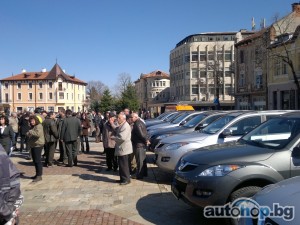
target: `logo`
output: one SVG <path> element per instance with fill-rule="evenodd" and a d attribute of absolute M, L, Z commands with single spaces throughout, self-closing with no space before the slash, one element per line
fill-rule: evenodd
<path fill-rule="evenodd" d="M 295 211 L 295 206 L 282 206 L 278 203 L 274 203 L 271 207 L 267 206 L 263 206 L 259 205 L 256 201 L 250 198 L 239 198 L 234 201 L 223 206 L 208 206 L 204 208 L 204 216 L 208 218 L 232 218 L 236 219 L 243 218 L 250 218 L 257 219 L 260 221 L 264 221 L 268 218 L 281 218 L 287 221 L 291 221 L 294 219 Z"/>

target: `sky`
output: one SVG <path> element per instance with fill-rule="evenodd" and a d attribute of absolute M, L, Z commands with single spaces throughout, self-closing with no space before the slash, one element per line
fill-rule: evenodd
<path fill-rule="evenodd" d="M 258 29 L 261 19 L 265 18 L 267 25 L 271 24 L 275 15 L 284 16 L 291 12 L 291 6 L 296 0 L 145 0 L 0 0 L 0 79 L 21 73 L 22 68 L 30 72 L 37 72 L 45 68 L 49 71 L 57 62 L 69 75 L 73 75 L 86 82 L 93 81 L 100 81 L 110 87 L 117 85 L 119 74 L 129 74 L 133 82 L 143 74 L 158 70 L 169 73 L 169 54 L 176 44 L 189 35 L 205 32 L 214 32 L 237 31 L 244 29 L 251 30 L 251 21 L 253 17 Z"/>

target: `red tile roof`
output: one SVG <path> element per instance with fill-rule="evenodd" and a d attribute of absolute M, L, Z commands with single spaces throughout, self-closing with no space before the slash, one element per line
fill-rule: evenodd
<path fill-rule="evenodd" d="M 160 77 L 169 79 L 170 77 L 170 75 L 166 73 L 159 70 L 155 70 L 157 71 L 153 71 L 147 74 L 141 74 L 140 78 L 143 79 L 151 77 Z"/>
<path fill-rule="evenodd" d="M 3 81 L 13 81 L 32 80 L 57 80 L 57 79 L 59 76 L 63 78 L 66 81 L 87 85 L 87 83 L 83 81 L 76 78 L 74 77 L 76 76 L 71 76 L 65 73 L 57 63 L 56 63 L 52 69 L 48 72 L 26 72 L 2 79 L 0 80 Z"/>

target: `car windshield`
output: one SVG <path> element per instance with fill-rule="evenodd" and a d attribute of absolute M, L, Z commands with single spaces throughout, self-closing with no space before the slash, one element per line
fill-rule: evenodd
<path fill-rule="evenodd" d="M 253 130 L 240 139 L 240 142 L 245 142 L 248 144 L 267 148 L 276 149 L 281 149 L 283 148 L 300 133 L 300 118 L 288 118 L 280 117 L 278 118 L 270 119 Z"/>
<path fill-rule="evenodd" d="M 225 116 L 220 118 L 210 124 L 201 131 L 201 132 L 209 134 L 214 134 L 216 133 L 228 123 L 235 118 L 237 117 L 233 115 L 227 115 Z"/>
<path fill-rule="evenodd" d="M 214 115 L 204 119 L 205 120 L 201 121 L 201 124 L 207 124 L 207 125 L 212 123 L 212 122 L 216 120 L 222 116 L 224 116 L 224 114 L 216 114 L 218 115 Z"/>
<path fill-rule="evenodd" d="M 191 128 L 196 126 L 202 119 L 203 121 L 203 117 L 204 118 L 208 115 L 202 114 L 200 114 L 196 116 L 189 121 L 185 124 L 182 126 L 186 128 Z"/>
<path fill-rule="evenodd" d="M 164 113 L 155 118 L 158 119 L 163 119 L 166 115 L 167 117 L 168 113 Z"/>
<path fill-rule="evenodd" d="M 176 124 L 180 123 L 183 119 L 187 117 L 188 114 L 186 113 L 184 113 L 182 114 L 172 121 L 171 122 L 171 123 Z"/>
<path fill-rule="evenodd" d="M 172 114 L 166 117 L 163 121 L 168 122 L 169 122 L 173 119 L 178 116 L 178 113 L 173 113 L 175 114 Z"/>

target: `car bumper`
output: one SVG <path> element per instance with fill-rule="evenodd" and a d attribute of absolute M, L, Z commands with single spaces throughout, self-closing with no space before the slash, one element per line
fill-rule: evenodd
<path fill-rule="evenodd" d="M 175 175 L 175 176 L 172 182 L 171 189 L 173 193 L 177 199 L 181 199 L 191 206 L 203 208 L 207 206 L 216 205 L 222 205 L 226 204 L 235 184 L 237 183 L 235 179 L 229 176 L 219 177 L 208 177 L 200 178 L 194 181 L 189 180 Z"/>
<path fill-rule="evenodd" d="M 157 155 L 156 160 L 156 165 L 161 169 L 168 172 L 174 172 L 176 166 L 179 160 L 184 153 L 180 154 L 171 154 L 168 152 L 164 151 L 160 151 L 155 155 Z"/>

